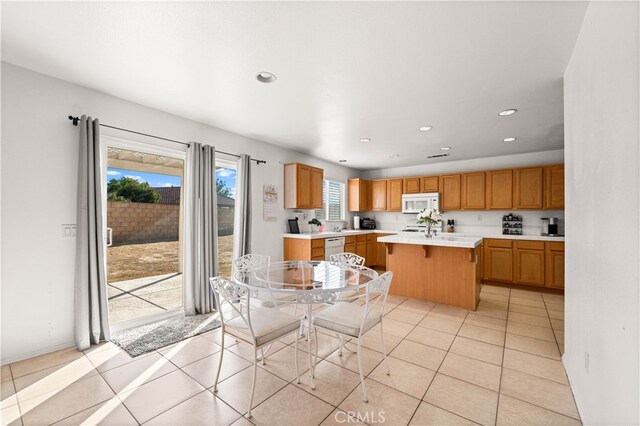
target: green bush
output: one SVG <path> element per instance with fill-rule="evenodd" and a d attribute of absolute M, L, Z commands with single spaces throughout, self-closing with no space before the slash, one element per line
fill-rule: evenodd
<path fill-rule="evenodd" d="M 108 184 L 108 200 L 113 201 L 138 202 L 143 203 L 160 203 L 160 194 L 146 182 L 141 183 L 134 179 L 129 177 L 124 177 L 119 179 L 111 179 Z"/>

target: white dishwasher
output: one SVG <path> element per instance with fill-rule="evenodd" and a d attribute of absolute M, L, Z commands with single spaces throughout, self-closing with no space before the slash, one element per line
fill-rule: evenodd
<path fill-rule="evenodd" d="M 331 255 L 340 253 L 344 252 L 345 237 L 332 237 L 325 239 L 325 260 L 329 260 Z"/>

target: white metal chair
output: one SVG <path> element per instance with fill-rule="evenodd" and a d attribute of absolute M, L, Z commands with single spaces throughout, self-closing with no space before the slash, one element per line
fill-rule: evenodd
<path fill-rule="evenodd" d="M 388 375 L 390 374 L 384 338 L 383 315 L 389 289 L 394 272 L 388 272 L 367 283 L 364 295 L 360 294 L 354 298 L 364 298 L 364 305 L 353 303 L 338 302 L 314 314 L 313 319 L 314 325 L 332 331 L 341 335 L 357 338 L 357 353 L 360 379 L 365 402 L 369 402 L 361 363 L 361 338 L 365 333 L 378 324 L 380 324 L 382 348 L 386 370 Z M 343 341 L 341 337 L 341 347 L 338 354 L 342 355 Z"/>
<path fill-rule="evenodd" d="M 217 394 L 217 388 L 224 352 L 224 335 L 228 333 L 252 345 L 254 349 L 254 359 L 252 387 L 247 416 L 250 419 L 255 389 L 258 359 L 257 354 L 258 349 L 275 341 L 290 333 L 297 333 L 300 326 L 300 319 L 292 315 L 282 312 L 274 307 L 262 307 L 253 309 L 251 303 L 253 289 L 244 283 L 233 283 L 221 277 L 211 277 L 210 282 L 211 288 L 218 296 L 218 303 L 222 334 L 221 341 L 222 349 L 213 389 Z M 295 344 L 295 365 L 297 376 L 297 383 L 300 383 L 297 354 L 297 338 Z M 264 364 L 264 354 L 261 360 Z"/>
<path fill-rule="evenodd" d="M 340 264 L 345 264 L 351 266 L 364 266 L 365 258 L 353 253 L 346 252 L 330 255 L 329 261 Z"/>

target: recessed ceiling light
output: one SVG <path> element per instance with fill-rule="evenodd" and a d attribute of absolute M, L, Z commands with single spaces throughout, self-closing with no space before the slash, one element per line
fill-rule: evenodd
<path fill-rule="evenodd" d="M 508 137 L 503 139 L 504 142 L 513 142 L 517 140 L 517 138 L 515 137 Z"/>
<path fill-rule="evenodd" d="M 373 140 L 370 138 L 362 138 L 361 137 L 360 142 L 365 143 L 371 142 Z"/>
<path fill-rule="evenodd" d="M 396 153 L 391 155 L 390 154 L 390 158 L 398 158 L 400 155 Z"/>
<path fill-rule="evenodd" d="M 509 116 L 519 111 L 516 109 L 507 109 L 500 112 L 499 111 L 499 116 Z"/>
<path fill-rule="evenodd" d="M 256 76 L 257 80 L 263 83 L 269 83 L 273 82 L 277 79 L 276 75 L 270 72 L 262 71 L 264 72 L 259 72 Z"/>
<path fill-rule="evenodd" d="M 422 126 L 424 127 L 420 127 L 419 130 L 425 132 L 423 131 L 428 131 L 432 129 L 434 127 L 432 126 Z"/>
<path fill-rule="evenodd" d="M 338 161 L 341 163 L 345 163 L 348 161 L 344 159 L 342 159 Z"/>
<path fill-rule="evenodd" d="M 442 151 L 446 151 L 451 150 L 451 147 L 449 146 L 445 146 L 447 147 L 441 147 L 440 150 Z"/>

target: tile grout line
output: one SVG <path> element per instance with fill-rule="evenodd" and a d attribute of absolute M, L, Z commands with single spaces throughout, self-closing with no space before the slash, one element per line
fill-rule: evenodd
<path fill-rule="evenodd" d="M 501 365 L 497 399 L 494 425 L 497 425 L 499 412 L 501 392 L 502 378 L 504 370 L 504 361 L 506 349 L 506 344 L 507 332 L 509 320 L 509 315 L 510 311 L 509 309 L 511 302 L 511 287 L 508 292 L 509 298 L 507 304 L 507 313 L 505 327 L 505 331 L 502 354 L 502 360 Z"/>

